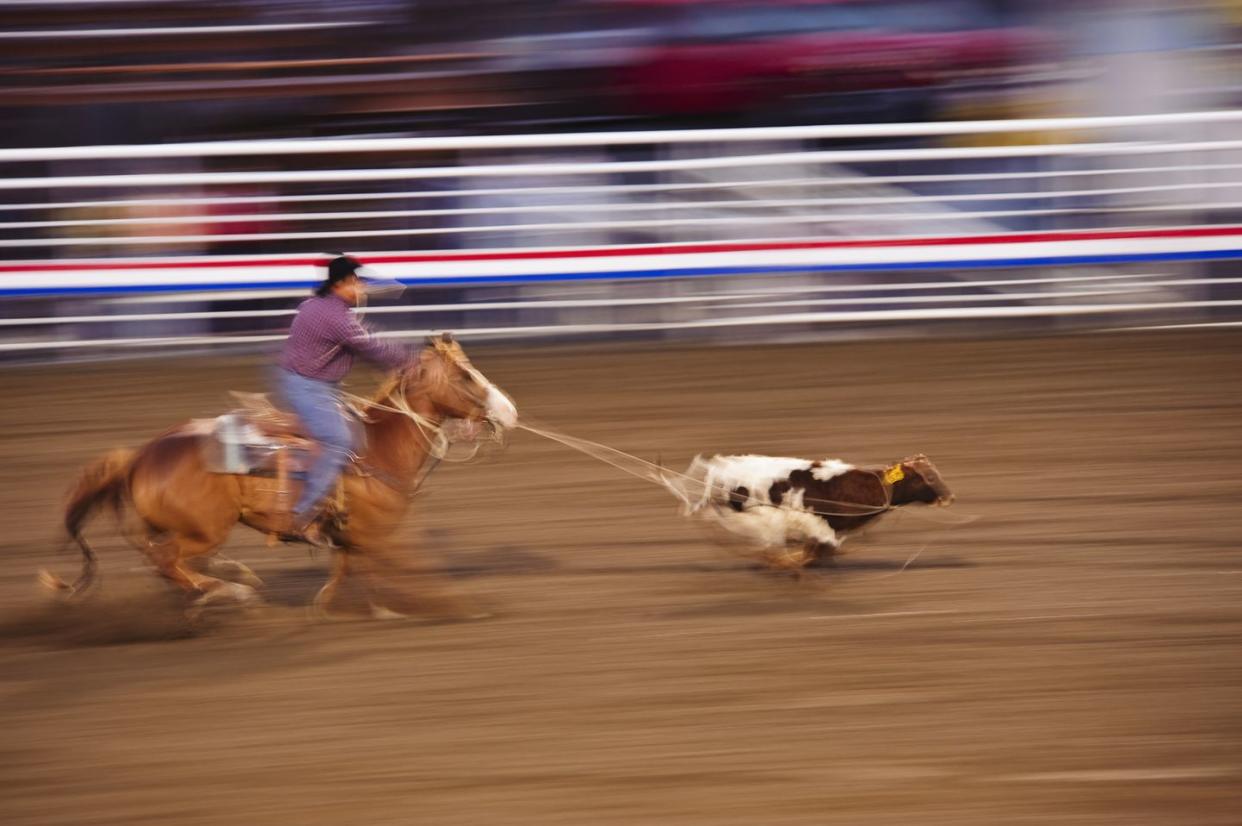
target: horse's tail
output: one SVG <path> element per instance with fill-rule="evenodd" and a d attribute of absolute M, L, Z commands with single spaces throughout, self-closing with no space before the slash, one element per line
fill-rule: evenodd
<path fill-rule="evenodd" d="M 40 580 L 46 587 L 69 596 L 78 595 L 95 581 L 97 565 L 95 552 L 82 534 L 83 524 L 100 507 L 110 507 L 119 518 L 125 505 L 129 484 L 129 471 L 136 453 L 128 449 L 117 449 L 86 465 L 70 493 L 65 509 L 64 526 L 69 538 L 76 542 L 82 552 L 83 560 L 82 570 L 77 580 L 71 585 L 49 571 L 41 571 Z"/>

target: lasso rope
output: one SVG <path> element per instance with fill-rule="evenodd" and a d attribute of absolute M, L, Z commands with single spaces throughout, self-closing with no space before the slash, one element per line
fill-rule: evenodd
<path fill-rule="evenodd" d="M 534 435 L 556 442 L 618 469 L 627 474 L 659 486 L 673 493 L 689 508 L 692 503 L 687 493 L 674 486 L 673 480 L 684 486 L 696 486 L 702 490 L 699 500 L 705 500 L 713 486 L 704 480 L 679 472 L 602 443 L 567 434 L 533 424 L 527 418 L 515 426 Z M 341 394 L 354 404 L 360 415 L 365 419 L 365 411 L 376 409 L 398 414 L 410 420 L 427 442 L 429 455 L 436 461 L 468 462 L 476 456 L 482 444 L 476 439 L 471 450 L 465 458 L 446 459 L 452 442 L 441 425 L 414 411 L 409 404 L 404 391 L 408 377 L 403 376 L 399 384 L 391 389 L 382 400 L 368 399 L 348 393 Z M 873 471 L 881 481 L 886 500 L 883 505 L 870 506 L 839 500 L 803 498 L 804 504 L 839 506 L 849 508 L 849 512 L 831 511 L 816 507 L 814 512 L 826 516 L 853 517 L 879 514 L 895 510 L 891 502 L 891 485 L 883 484 L 882 473 Z M 950 527 L 975 521 L 977 516 L 941 519 L 918 513 L 923 518 Z M 930 538 L 895 571 L 882 576 L 895 576 L 905 571 L 931 544 Z M 783 506 L 759 502 L 778 509 Z M 499 440 L 500 434 L 494 430 L 493 438 Z"/>
<path fill-rule="evenodd" d="M 518 427 L 534 434 L 562 444 L 621 470 L 631 475 L 658 485 L 675 493 L 689 506 L 691 501 L 674 490 L 669 479 L 700 488 L 706 496 L 712 486 L 703 480 L 665 467 L 601 443 L 535 426 L 525 419 Z M 894 509 L 890 502 L 877 506 L 864 505 L 840 500 L 804 498 L 802 502 L 850 508 L 849 512 L 836 512 L 816 509 L 817 513 L 829 516 L 852 517 L 882 513 Z"/>
<path fill-rule="evenodd" d="M 533 434 L 564 445 L 638 478 L 657 484 L 678 496 L 688 506 L 692 505 L 689 499 L 673 487 L 669 477 L 703 488 L 705 495 L 711 487 L 707 482 L 677 471 L 672 471 L 660 465 L 598 442 L 569 435 L 531 424 L 526 420 L 516 426 Z M 851 513 L 833 513 L 818 509 L 814 512 L 826 515 L 849 516 L 869 515 L 895 510 L 891 503 L 891 488 L 885 485 L 888 502 L 882 507 L 859 506 L 846 502 L 834 500 L 803 499 L 804 503 L 843 505 L 859 508 Z M 932 517 L 924 511 L 915 511 L 908 514 L 941 524 L 941 533 L 955 526 L 971 523 L 978 519 L 978 515 L 944 518 Z M 880 579 L 900 575 L 929 547 L 937 536 L 933 536 L 923 543 L 897 570 L 874 577 Z M 768 505 L 777 508 L 782 506 Z"/>

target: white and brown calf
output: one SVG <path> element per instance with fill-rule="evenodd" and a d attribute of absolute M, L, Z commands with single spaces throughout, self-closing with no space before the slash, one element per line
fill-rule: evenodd
<path fill-rule="evenodd" d="M 685 503 L 685 514 L 697 516 L 717 529 L 718 534 L 758 551 L 771 567 L 800 568 L 831 556 L 848 535 L 898 507 L 914 503 L 948 505 L 954 497 L 929 459 L 921 454 L 884 467 L 860 468 L 831 458 L 822 461 L 754 455 L 696 457 L 681 478 L 664 478 L 665 485 Z"/>

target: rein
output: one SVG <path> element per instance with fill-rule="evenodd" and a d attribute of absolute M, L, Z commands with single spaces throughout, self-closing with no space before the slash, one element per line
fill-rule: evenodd
<path fill-rule="evenodd" d="M 394 387 L 380 399 L 370 399 L 343 391 L 339 392 L 342 398 L 348 402 L 356 414 L 364 423 L 374 424 L 376 420 L 366 414 L 373 409 L 397 414 L 411 421 L 426 443 L 428 459 L 419 470 L 408 490 L 411 496 L 419 491 L 423 483 L 440 462 L 465 463 L 475 459 L 483 443 L 477 439 L 467 455 L 450 458 L 450 452 L 453 442 L 442 425 L 413 410 L 407 398 L 409 374 L 405 373 Z M 394 489 L 400 490 L 407 487 L 390 474 L 368 467 L 368 473 Z"/>
<path fill-rule="evenodd" d="M 443 425 L 435 422 L 412 409 L 407 399 L 408 373 L 381 400 L 369 399 L 342 391 L 342 396 L 351 402 L 359 416 L 365 423 L 375 423 L 374 419 L 367 417 L 366 413 L 370 410 L 379 410 L 400 415 L 410 420 L 428 445 L 428 455 L 438 461 L 467 462 L 475 458 L 481 446 L 478 442 L 465 458 L 449 458 L 449 452 L 452 441 L 447 434 Z"/>

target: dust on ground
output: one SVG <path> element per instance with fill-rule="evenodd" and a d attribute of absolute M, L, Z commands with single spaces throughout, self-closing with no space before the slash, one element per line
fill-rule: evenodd
<path fill-rule="evenodd" d="M 979 520 L 954 529 L 904 514 L 849 545 L 840 566 L 801 581 L 761 572 L 709 543 L 664 491 L 525 433 L 485 463 L 441 467 L 417 500 L 407 539 L 453 586 L 496 611 L 483 623 L 312 622 L 303 608 L 326 577 L 327 560 L 238 529 L 227 551 L 267 580 L 265 608 L 196 625 L 102 519 L 94 526 L 105 579 L 94 599 L 68 610 L 48 603 L 34 585 L 40 566 L 74 574 L 77 554 L 57 551 L 60 498 L 81 463 L 114 445 L 135 445 L 174 421 L 224 410 L 227 389 L 260 389 L 264 370 L 255 359 L 193 359 L 3 369 L 0 417 L 0 662 L 0 820 L 8 824 L 632 824 L 1236 824 L 1242 816 L 1242 566 L 1238 554 L 1242 350 L 1235 335 L 1111 335 L 999 341 L 934 341 L 716 348 L 543 349 L 470 348 L 476 363 L 538 421 L 678 467 L 698 452 L 750 452 L 880 463 L 921 451 L 932 457 L 958 495 L 953 511 Z"/>

